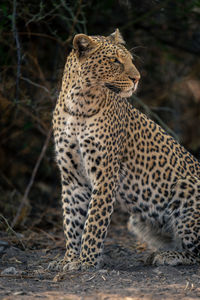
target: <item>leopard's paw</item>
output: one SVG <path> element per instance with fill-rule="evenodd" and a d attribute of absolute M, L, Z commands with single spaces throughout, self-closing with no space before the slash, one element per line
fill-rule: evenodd
<path fill-rule="evenodd" d="M 187 265 L 191 264 L 195 264 L 197 261 L 193 255 L 192 254 L 184 253 L 176 251 L 165 251 L 163 252 L 155 252 L 150 255 L 147 259 L 146 261 L 148 264 L 157 265 L 155 266 L 166 265 L 175 266 L 183 264 Z"/>
<path fill-rule="evenodd" d="M 74 271 L 82 269 L 81 268 L 81 263 L 79 259 L 76 260 L 74 260 L 69 262 L 65 261 L 67 262 L 64 262 L 63 267 L 64 268 L 62 268 L 64 272 L 70 271 Z"/>
<path fill-rule="evenodd" d="M 180 261 L 176 255 L 172 253 L 165 252 L 161 252 L 156 254 L 155 255 L 153 259 L 152 264 L 157 266 L 164 265 L 168 265 L 175 266 L 181 263 L 180 262 Z"/>
<path fill-rule="evenodd" d="M 47 270 L 54 271 L 64 272 L 74 270 L 80 270 L 81 268 L 81 264 L 79 259 L 77 258 L 78 259 L 69 260 L 65 258 L 58 260 L 54 260 L 48 264 Z"/>
<path fill-rule="evenodd" d="M 85 262 L 81 264 L 81 270 L 87 271 L 91 271 L 95 270 L 99 268 L 99 266 L 91 263 Z"/>
<path fill-rule="evenodd" d="M 80 259 L 75 260 L 70 262 L 65 263 L 63 267 L 63 270 L 64 272 L 69 271 L 74 271 L 79 270 L 84 271 L 88 271 L 96 269 L 96 266 L 90 263 L 83 262 L 82 263 Z"/>
<path fill-rule="evenodd" d="M 97 268 L 97 266 L 89 262 L 82 262 L 80 258 L 74 258 L 73 260 L 69 260 L 65 258 L 59 260 L 55 260 L 48 264 L 47 270 L 54 271 L 64 272 L 71 271 L 83 270 L 84 271 L 89 270 L 93 270 Z"/>

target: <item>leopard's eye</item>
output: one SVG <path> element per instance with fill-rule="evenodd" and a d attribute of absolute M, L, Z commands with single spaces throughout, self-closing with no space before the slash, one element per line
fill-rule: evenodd
<path fill-rule="evenodd" d="M 110 58 L 110 60 L 111 62 L 121 64 L 121 62 L 115 57 L 114 57 Z"/>

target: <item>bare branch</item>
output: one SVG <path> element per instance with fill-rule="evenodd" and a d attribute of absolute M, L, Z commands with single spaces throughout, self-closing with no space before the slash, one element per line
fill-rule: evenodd
<path fill-rule="evenodd" d="M 36 163 L 34 168 L 28 185 L 26 189 L 23 197 L 19 207 L 16 215 L 13 221 L 11 226 L 13 227 L 17 224 L 20 217 L 22 211 L 25 205 L 27 204 L 27 200 L 28 196 L 33 184 L 37 173 L 42 160 L 45 154 L 52 134 L 52 129 L 51 127 L 48 133 L 44 144 L 41 152 Z"/>
<path fill-rule="evenodd" d="M 21 76 L 21 79 L 27 82 L 32 85 L 43 89 L 49 94 L 50 94 L 50 91 L 48 90 L 49 89 L 44 86 L 34 82 L 29 79 L 25 77 Z"/>
<path fill-rule="evenodd" d="M 21 69 L 21 49 L 19 40 L 19 36 L 16 25 L 16 12 L 17 4 L 16 0 L 13 0 L 13 6 L 12 23 L 12 29 L 14 38 L 16 43 L 17 53 L 17 69 L 16 86 L 16 90 L 15 101 L 18 102 L 19 98 L 19 81 Z"/>
<path fill-rule="evenodd" d="M 5 217 L 1 214 L 0 213 L 0 218 L 2 218 L 8 228 L 12 234 L 14 234 L 20 242 L 24 250 L 25 250 L 25 247 L 22 241 L 19 236 L 13 229 L 10 225 Z"/>

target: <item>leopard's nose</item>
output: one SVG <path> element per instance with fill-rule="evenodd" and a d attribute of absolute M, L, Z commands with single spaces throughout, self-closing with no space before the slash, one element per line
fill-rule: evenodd
<path fill-rule="evenodd" d="M 135 84 L 140 80 L 140 75 L 137 75 L 133 77 L 129 76 L 129 79 L 133 81 L 134 85 Z"/>

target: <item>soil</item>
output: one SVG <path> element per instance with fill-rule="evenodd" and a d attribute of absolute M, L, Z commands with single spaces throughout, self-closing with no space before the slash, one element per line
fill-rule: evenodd
<path fill-rule="evenodd" d="M 6 233 L 1 233 L 0 238 L 0 299 L 8 300 L 12 299 L 21 300 L 30 299 L 72 300 L 83 299 L 123 299 L 127 300 L 136 299 L 151 299 L 155 300 L 160 299 L 200 299 L 200 265 L 170 267 L 172 266 L 152 266 L 146 265 L 143 261 L 148 252 L 145 246 L 137 242 L 134 236 L 128 233 L 125 222 L 120 225 L 115 220 L 109 229 L 109 233 L 105 243 L 102 267 L 98 270 L 69 272 L 59 276 L 56 272 L 46 270 L 48 265 L 53 259 L 64 256 L 64 240 L 62 232 L 55 233 L 49 232 L 45 232 L 41 230 L 35 233 L 29 233 L 19 236 L 20 242 L 14 242 Z M 33 243 L 29 246 L 30 239 Z"/>

